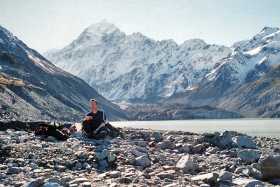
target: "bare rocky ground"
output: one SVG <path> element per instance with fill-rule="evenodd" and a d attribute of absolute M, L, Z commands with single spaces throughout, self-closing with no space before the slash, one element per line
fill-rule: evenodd
<path fill-rule="evenodd" d="M 187 132 L 171 131 L 156 131 L 141 129 L 127 129 L 123 129 L 125 137 L 105 140 L 93 140 L 82 138 L 78 133 L 66 141 L 58 141 L 51 137 L 45 139 L 35 136 L 32 132 L 8 130 L 0 132 L 0 186 L 26 186 L 33 187 L 42 186 L 46 187 L 69 186 L 151 186 L 164 186 L 168 187 L 187 186 L 220 186 L 224 187 L 231 186 L 271 186 L 280 184 L 280 140 L 275 138 L 252 137 L 234 132 L 228 132 L 208 134 L 195 134 Z"/>

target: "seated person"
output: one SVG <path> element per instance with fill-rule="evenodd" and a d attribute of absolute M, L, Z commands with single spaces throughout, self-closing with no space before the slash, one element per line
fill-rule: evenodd
<path fill-rule="evenodd" d="M 82 130 L 85 135 L 89 138 L 99 139 L 104 138 L 107 136 L 114 137 L 118 136 L 120 133 L 119 129 L 115 128 L 106 121 L 106 116 L 103 110 L 98 110 L 97 102 L 95 99 L 91 99 L 90 102 L 90 104 L 91 112 L 88 113 L 84 119 L 83 123 L 82 124 Z"/>

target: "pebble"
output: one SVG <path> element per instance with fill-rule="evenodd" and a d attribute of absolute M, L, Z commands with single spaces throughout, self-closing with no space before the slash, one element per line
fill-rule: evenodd
<path fill-rule="evenodd" d="M 77 136 L 70 138 L 66 141 L 58 141 L 52 138 L 43 140 L 30 132 L 7 130 L 9 131 L 0 131 L 0 179 L 2 186 L 27 186 L 31 187 L 44 186 L 66 186 L 73 187 L 98 185 L 115 187 L 120 186 L 161 186 L 173 187 L 182 185 L 187 186 L 222 186 L 228 184 L 232 186 L 252 185 L 257 184 L 267 186 L 278 183 L 277 178 L 279 172 L 277 152 L 273 152 L 280 143 L 279 139 L 252 137 L 235 132 L 211 133 L 202 135 L 190 133 L 171 131 L 156 131 L 141 129 L 132 129 L 124 128 L 125 139 L 118 138 L 111 140 L 90 140 L 81 138 Z M 267 181 L 262 181 L 262 173 L 266 174 Z M 266 153 L 275 154 L 269 157 Z"/>

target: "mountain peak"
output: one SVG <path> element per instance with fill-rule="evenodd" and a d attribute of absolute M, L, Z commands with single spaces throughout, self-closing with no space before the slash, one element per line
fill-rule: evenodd
<path fill-rule="evenodd" d="M 17 38 L 8 30 L 2 26 L 0 24 L 0 39 L 4 39 L 5 41 L 5 39 L 12 40 Z"/>
<path fill-rule="evenodd" d="M 204 40 L 200 39 L 191 39 L 184 41 L 181 45 L 181 47 L 191 49 L 189 50 L 199 49 L 205 47 L 207 44 Z"/>
<path fill-rule="evenodd" d="M 105 20 L 102 21 L 91 25 L 85 30 L 87 33 L 100 34 L 108 34 L 112 33 L 116 31 L 120 31 L 119 28 L 117 28 L 114 24 L 110 23 Z"/>
<path fill-rule="evenodd" d="M 265 27 L 254 37 L 257 38 L 262 38 L 269 35 L 279 31 L 279 28 L 275 27 Z"/>
<path fill-rule="evenodd" d="M 280 29 L 276 27 L 266 27 L 268 26 L 264 27 L 261 31 L 261 33 L 271 33 L 276 32 Z"/>

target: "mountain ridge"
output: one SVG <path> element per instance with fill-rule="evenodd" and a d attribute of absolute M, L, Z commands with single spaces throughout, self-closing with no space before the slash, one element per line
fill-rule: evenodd
<path fill-rule="evenodd" d="M 110 33 L 104 33 L 93 38 L 96 34 L 90 36 L 86 35 L 88 28 L 75 40 L 62 49 L 52 54 L 48 53 L 46 57 L 63 69 L 72 73 L 80 77 L 93 86 L 106 97 L 112 100 L 130 100 L 145 99 L 150 100 L 151 98 L 166 97 L 190 87 L 197 82 L 215 65 L 214 62 L 229 55 L 231 51 L 229 47 L 206 44 L 203 40 L 197 39 L 188 40 L 179 45 L 172 40 L 167 40 L 157 41 L 138 33 L 127 35 L 116 29 Z M 166 81 L 170 82 L 168 86 L 162 84 Z M 160 85 L 157 88 L 149 83 Z M 175 76 L 172 73 L 176 72 L 181 75 Z M 101 24 L 96 24 L 98 29 Z M 90 30 L 97 30 L 92 28 L 92 25 Z"/>
<path fill-rule="evenodd" d="M 200 39 L 193 39 L 187 40 L 180 45 L 172 40 L 167 40 L 157 41 L 138 33 L 127 35 L 115 28 L 113 34 L 105 35 L 99 39 L 97 44 L 88 39 L 90 47 L 77 44 L 76 47 L 66 51 L 63 49 L 47 56 L 51 60 L 60 67 L 77 75 L 93 86 L 94 86 L 109 99 L 119 103 L 126 102 L 131 103 L 158 103 L 159 107 L 165 102 L 168 104 L 167 110 L 173 110 L 173 104 L 182 104 L 186 107 L 201 107 L 208 106 L 221 111 L 229 109 L 234 113 L 245 112 L 240 105 L 246 105 L 241 97 L 245 95 L 250 98 L 250 92 L 244 90 L 246 86 L 250 88 L 255 81 L 261 81 L 262 76 L 268 73 L 280 63 L 280 33 L 279 28 L 265 27 L 254 36 L 248 39 L 234 43 L 231 47 L 220 46 L 215 44 L 211 45 Z M 264 110 L 267 106 L 255 106 L 255 110 L 251 114 L 247 113 L 244 117 L 273 116 L 273 114 L 260 112 L 260 110 Z M 240 104 L 229 103 L 231 99 Z M 279 110 L 276 106 L 275 111 Z"/>
<path fill-rule="evenodd" d="M 63 70 L 57 67 L 37 52 L 30 48 L 1 25 L 0 30 L 0 90 L 0 110 L 1 116 L 6 116 L 5 118 L 11 119 L 30 120 L 51 120 L 76 121 L 82 118 L 88 107 L 88 102 L 91 97 L 96 97 L 97 100 L 100 100 L 101 105 L 108 113 L 109 119 L 117 119 L 126 118 L 122 110 L 117 106 L 111 103 L 104 98 L 82 80 Z"/>

